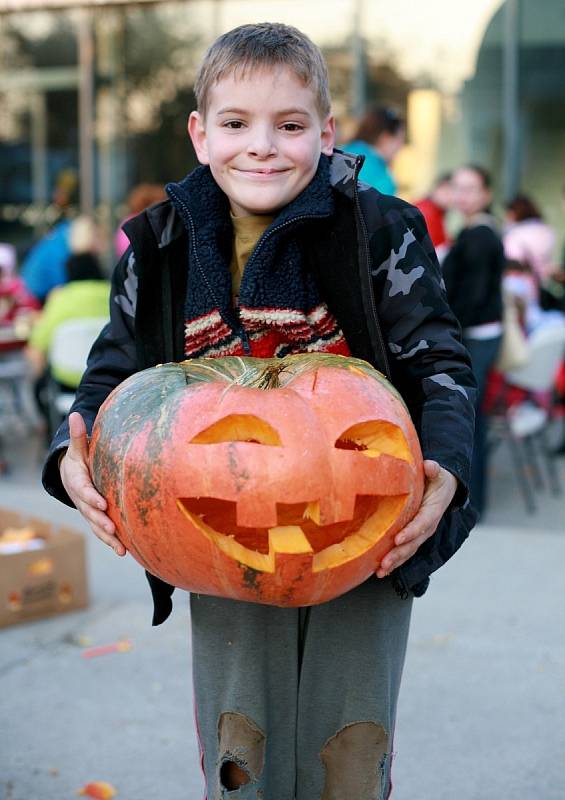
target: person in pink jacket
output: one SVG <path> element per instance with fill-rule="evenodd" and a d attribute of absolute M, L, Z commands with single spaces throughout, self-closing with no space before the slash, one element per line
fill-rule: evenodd
<path fill-rule="evenodd" d="M 507 259 L 520 262 L 530 267 L 539 285 L 543 284 L 555 270 L 554 250 L 556 243 L 555 231 L 544 221 L 535 203 L 527 195 L 517 195 L 506 205 L 506 218 L 508 225 L 503 237 L 505 254 Z"/>

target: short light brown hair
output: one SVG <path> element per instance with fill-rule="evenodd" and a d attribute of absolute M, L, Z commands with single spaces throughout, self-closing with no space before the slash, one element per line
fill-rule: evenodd
<path fill-rule="evenodd" d="M 194 87 L 198 111 L 205 116 L 211 88 L 224 77 L 229 74 L 241 77 L 258 68 L 286 67 L 293 71 L 303 84 L 312 88 L 320 115 L 323 119 L 330 113 L 331 103 L 328 82 L 327 66 L 320 50 L 306 35 L 294 27 L 279 23 L 263 23 L 242 25 L 218 37 L 207 50 L 198 69 Z"/>

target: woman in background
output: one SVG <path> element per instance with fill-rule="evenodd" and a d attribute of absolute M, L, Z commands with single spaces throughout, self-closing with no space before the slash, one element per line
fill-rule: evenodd
<path fill-rule="evenodd" d="M 463 216 L 464 225 L 443 263 L 444 278 L 449 302 L 462 327 L 464 343 L 469 351 L 478 387 L 475 409 L 475 436 L 470 485 L 470 499 L 481 515 L 486 507 L 487 419 L 482 412 L 488 374 L 495 363 L 502 337 L 502 277 L 505 265 L 504 249 L 496 221 L 490 212 L 492 197 L 490 175 L 481 166 L 469 165 L 458 168 L 452 176 L 453 205 Z"/>
<path fill-rule="evenodd" d="M 405 123 L 402 117 L 392 109 L 385 107 L 373 107 L 367 111 L 360 121 L 352 141 L 344 145 L 344 150 L 349 153 L 365 156 L 365 160 L 360 172 L 360 180 L 372 186 L 384 194 L 395 195 L 397 190 L 395 181 L 390 171 L 389 166 L 395 156 L 405 143 Z"/>

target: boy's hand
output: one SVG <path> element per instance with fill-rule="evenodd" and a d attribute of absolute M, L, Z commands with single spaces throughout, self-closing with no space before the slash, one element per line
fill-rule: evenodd
<path fill-rule="evenodd" d="M 69 417 L 70 444 L 60 463 L 61 480 L 69 496 L 79 511 L 88 522 L 95 535 L 106 544 L 113 548 L 117 555 L 122 556 L 126 555 L 126 549 L 115 535 L 115 526 L 109 517 L 104 513 L 107 507 L 106 501 L 97 491 L 91 480 L 88 459 L 88 447 L 85 423 L 81 415 L 74 411 Z"/>
<path fill-rule="evenodd" d="M 421 507 L 416 515 L 395 537 L 395 546 L 383 559 L 376 571 L 377 577 L 384 578 L 410 558 L 422 543 L 432 536 L 436 530 L 440 520 L 454 496 L 457 486 L 457 479 L 435 461 L 424 460 L 424 470 L 427 481 Z"/>

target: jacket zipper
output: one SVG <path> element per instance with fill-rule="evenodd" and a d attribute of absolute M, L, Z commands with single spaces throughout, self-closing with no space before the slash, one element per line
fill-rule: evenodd
<path fill-rule="evenodd" d="M 251 256 L 245 266 L 246 270 L 252 262 L 256 259 L 258 253 L 266 240 L 270 238 L 273 234 L 293 224 L 304 220 L 322 218 L 322 215 L 311 214 L 309 215 L 300 215 L 276 226 L 265 235 L 262 236 Z M 248 335 L 244 327 L 240 323 L 237 330 L 242 339 L 244 348 L 246 354 L 250 354 L 251 350 Z M 239 322 L 239 303 L 236 307 L 237 318 Z"/>
<path fill-rule="evenodd" d="M 358 193 L 357 178 L 359 170 L 362 164 L 362 160 L 357 157 L 355 167 L 354 193 L 355 207 L 362 235 L 364 254 L 364 260 L 368 275 L 369 297 L 370 308 L 374 331 L 375 329 L 377 335 L 386 376 L 390 381 L 391 377 L 390 366 L 377 312 L 374 296 L 372 289 L 372 277 L 370 259 L 369 255 L 370 247 L 367 230 L 360 204 Z"/>
<path fill-rule="evenodd" d="M 313 214 L 305 214 L 293 218 L 272 228 L 268 233 L 262 236 L 246 265 L 246 267 L 253 262 L 264 243 L 268 239 L 275 233 L 297 222 L 310 219 L 321 219 L 327 215 Z"/>
<path fill-rule="evenodd" d="M 174 196 L 176 200 L 182 208 L 186 216 L 190 228 L 191 242 L 199 271 L 206 285 L 218 308 L 221 318 L 230 328 L 233 332 L 241 338 L 245 355 L 250 355 L 251 351 L 251 347 L 248 335 L 242 325 L 236 323 L 231 316 L 227 316 L 221 308 L 211 284 L 206 273 L 201 264 L 196 247 L 196 235 L 194 223 L 190 212 L 183 199 L 178 196 L 177 193 L 169 189 L 170 194 Z"/>

